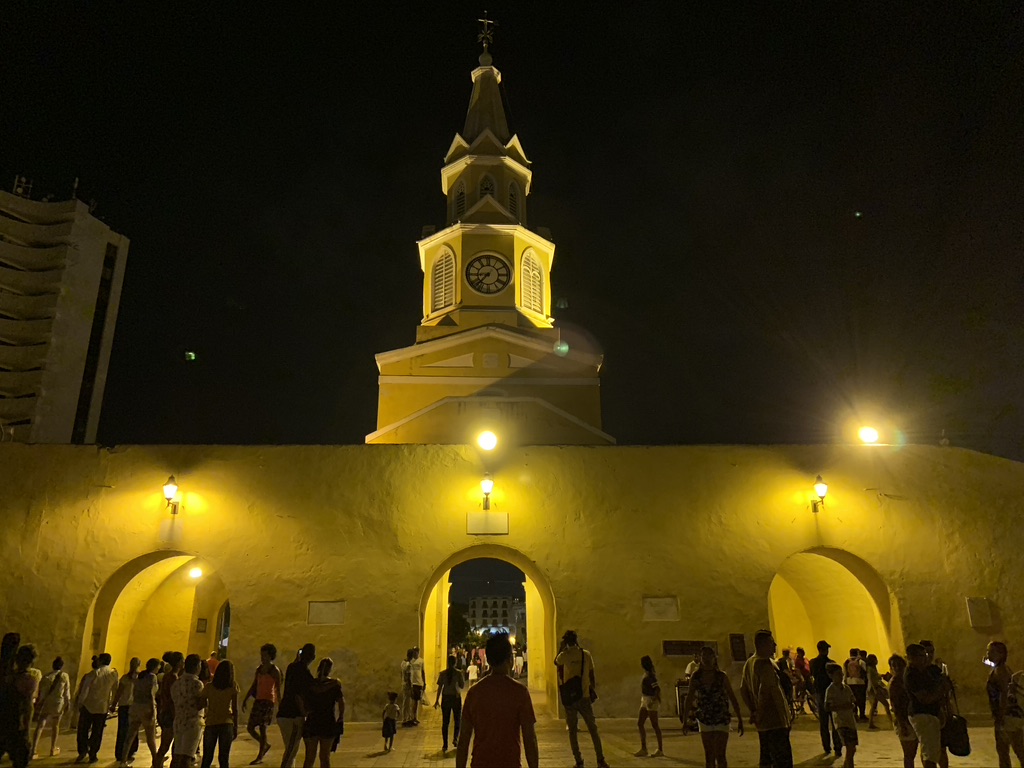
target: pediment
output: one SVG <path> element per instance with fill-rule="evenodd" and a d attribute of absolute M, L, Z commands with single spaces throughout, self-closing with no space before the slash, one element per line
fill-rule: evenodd
<path fill-rule="evenodd" d="M 517 222 L 510 212 L 491 195 L 486 195 L 467 211 L 462 220 L 467 223 L 486 223 L 499 224 L 513 222 Z"/>
<path fill-rule="evenodd" d="M 472 427 L 483 419 L 497 423 L 500 430 L 519 435 L 523 445 L 614 445 L 615 439 L 597 427 L 540 398 L 532 397 L 445 397 L 395 423 L 389 424 L 366 436 L 365 443 L 402 444 L 469 444 L 473 436 Z"/>
<path fill-rule="evenodd" d="M 469 144 L 461 135 L 457 133 L 454 138 L 445 156 L 444 161 L 447 164 L 464 155 L 468 154 Z"/>
<path fill-rule="evenodd" d="M 517 135 L 513 135 L 509 141 L 505 146 L 508 155 L 524 165 L 529 167 L 530 163 L 528 159 Z"/>
<path fill-rule="evenodd" d="M 506 146 L 489 128 L 485 128 L 469 146 L 469 150 L 470 154 L 479 155 L 488 155 L 507 156 L 507 151 Z"/>

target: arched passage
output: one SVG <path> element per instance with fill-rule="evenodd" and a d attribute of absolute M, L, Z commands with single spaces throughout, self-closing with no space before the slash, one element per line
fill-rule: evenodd
<path fill-rule="evenodd" d="M 211 565 L 193 554 L 167 550 L 145 554 L 124 564 L 109 577 L 97 594 L 87 616 L 79 674 L 86 672 L 92 655 L 105 651 L 111 655 L 113 667 L 126 671 L 128 661 L 133 655 L 143 659 L 160 656 L 164 651 L 174 650 L 206 656 L 218 643 L 219 611 L 227 602 L 227 589 Z"/>
<path fill-rule="evenodd" d="M 546 576 L 533 561 L 516 549 L 496 544 L 480 544 L 456 552 L 436 567 L 425 582 L 419 605 L 420 629 L 420 646 L 430 689 L 443 668 L 447 654 L 447 628 L 449 576 L 451 569 L 462 563 L 479 558 L 491 558 L 508 562 L 522 571 L 525 576 L 525 595 L 529 641 L 527 645 L 527 681 L 537 710 L 554 713 L 557 706 L 557 684 L 553 659 L 557 650 L 556 629 L 556 608 L 554 595 Z"/>
<path fill-rule="evenodd" d="M 833 647 L 832 659 L 840 661 L 853 646 L 876 654 L 882 662 L 891 652 L 903 649 L 903 639 L 895 597 L 876 570 L 862 559 L 844 550 L 826 547 L 819 547 L 789 556 L 781 565 L 769 588 L 769 612 L 772 630 L 780 647 L 802 646 L 813 656 L 815 642 L 825 638 Z"/>

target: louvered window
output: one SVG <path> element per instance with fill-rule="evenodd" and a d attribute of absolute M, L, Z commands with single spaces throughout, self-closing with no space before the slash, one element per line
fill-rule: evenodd
<path fill-rule="evenodd" d="M 489 195 L 493 197 L 495 196 L 495 182 L 490 176 L 486 176 L 481 180 L 480 187 L 480 196 L 481 200 L 485 196 Z"/>
<path fill-rule="evenodd" d="M 449 251 L 445 251 L 435 261 L 432 271 L 431 284 L 432 288 L 431 311 L 437 312 L 455 304 L 455 256 Z"/>
<path fill-rule="evenodd" d="M 455 197 L 455 214 L 456 218 L 463 216 L 466 210 L 466 194 L 464 182 L 460 182 L 456 190 Z"/>
<path fill-rule="evenodd" d="M 521 272 L 521 301 L 523 307 L 538 313 L 544 313 L 544 297 L 543 292 L 544 280 L 543 271 L 538 260 L 532 251 L 527 251 L 523 257 Z"/>
<path fill-rule="evenodd" d="M 508 191 L 508 209 L 514 219 L 519 220 L 519 192 L 518 187 L 514 182 L 509 184 Z"/>

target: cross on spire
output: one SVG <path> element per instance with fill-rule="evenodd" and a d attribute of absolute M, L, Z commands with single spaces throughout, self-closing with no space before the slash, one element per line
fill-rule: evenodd
<path fill-rule="evenodd" d="M 477 41 L 482 44 L 484 52 L 488 52 L 489 45 L 493 43 L 493 27 L 497 26 L 497 22 L 488 18 L 488 13 L 485 9 L 484 18 L 478 20 L 481 24 L 481 30 L 478 34 Z"/>

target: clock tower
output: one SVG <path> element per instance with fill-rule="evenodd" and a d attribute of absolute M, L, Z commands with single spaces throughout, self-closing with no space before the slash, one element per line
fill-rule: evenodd
<path fill-rule="evenodd" d="M 599 376 L 603 356 L 597 348 L 562 334 L 551 314 L 551 272 L 556 248 L 549 238 L 528 228 L 527 202 L 533 180 L 530 163 L 517 136 L 510 131 L 501 97 L 501 73 L 494 67 L 489 49 L 490 33 L 485 24 L 483 53 L 471 74 L 472 91 L 464 128 L 454 136 L 441 169 L 441 189 L 447 200 L 446 226 L 439 230 L 429 226 L 417 246 L 424 279 L 422 317 L 413 346 L 378 354 L 379 384 L 378 429 L 366 437 L 366 443 L 463 444 L 473 442 L 478 431 L 489 430 L 511 444 L 612 444 L 615 440 L 601 430 Z"/>

